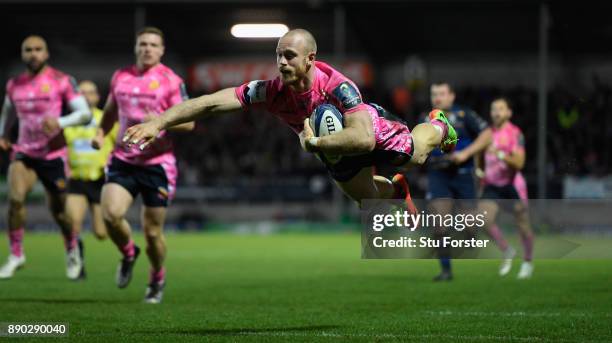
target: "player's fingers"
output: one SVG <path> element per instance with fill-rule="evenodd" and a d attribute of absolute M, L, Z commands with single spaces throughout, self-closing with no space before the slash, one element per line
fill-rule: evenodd
<path fill-rule="evenodd" d="M 154 141 L 154 137 L 152 138 L 151 138 L 147 140 L 143 143 L 139 145 L 139 149 L 142 151 L 143 150 L 148 146 Z"/>
<path fill-rule="evenodd" d="M 132 144 L 132 143 L 136 137 L 137 136 L 138 128 L 137 126 L 133 126 L 129 128 L 128 128 L 125 133 L 122 140 L 125 143 Z"/>

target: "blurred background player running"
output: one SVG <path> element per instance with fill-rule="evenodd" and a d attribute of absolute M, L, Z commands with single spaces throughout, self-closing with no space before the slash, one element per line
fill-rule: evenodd
<path fill-rule="evenodd" d="M 86 125 L 70 127 L 63 130 L 68 148 L 68 157 L 71 173 L 68 185 L 68 193 L 66 203 L 66 214 L 70 220 L 74 232 L 80 235 L 88 206 L 91 214 L 91 226 L 94 236 L 101 240 L 107 238 L 107 230 L 103 221 L 100 200 L 101 189 L 104 183 L 104 168 L 114 145 L 118 128 L 118 123 L 114 126 L 109 135 L 106 136 L 103 146 L 98 150 L 91 148 L 91 140 L 95 137 L 103 112 L 97 106 L 100 99 L 97 87 L 92 81 L 82 81 L 79 85 L 79 89 L 87 101 L 93 116 L 92 120 Z M 68 263 L 68 269 L 76 269 L 72 272 L 84 276 L 84 268 L 83 249 L 80 256 L 72 256 Z"/>
<path fill-rule="evenodd" d="M 534 236 L 530 223 L 527 205 L 527 191 L 525 182 L 520 170 L 524 168 L 526 156 L 524 138 L 521 130 L 510 121 L 512 110 L 509 100 L 505 98 L 497 98 L 491 103 L 492 135 L 492 142 L 485 151 L 484 166 L 484 190 L 479 203 L 479 213 L 487 213 L 486 228 L 504 254 L 504 259 L 498 272 L 502 277 L 510 272 L 512 265 L 512 260 L 516 252 L 506 241 L 501 230 L 496 223 L 496 219 L 501 207 L 506 207 L 513 212 L 518 227 L 523 248 L 523 262 L 517 276 L 520 280 L 531 277 L 533 272 L 532 256 Z M 494 199 L 511 199 L 517 201 L 501 203 L 509 206 L 501 206 Z"/>
<path fill-rule="evenodd" d="M 489 144 L 491 135 L 487 122 L 471 109 L 455 104 L 455 94 L 449 82 L 437 82 L 432 84 L 430 90 L 431 106 L 444 110 L 450 123 L 456 129 L 459 139 L 453 154 L 449 156 L 443 156 L 441 152 L 434 150 L 427 165 L 428 177 L 428 191 L 426 197 L 433 212 L 443 214 L 452 213 L 454 205 L 452 199 L 476 199 L 473 158 Z M 439 247 L 437 250 L 442 272 L 435 277 L 433 281 L 450 281 L 453 277 L 452 273 L 450 248 Z M 448 228 L 437 228 L 436 235 L 440 238 L 448 233 Z M 468 202 L 462 202 L 463 206 Z"/>
<path fill-rule="evenodd" d="M 21 47 L 21 58 L 26 67 L 25 72 L 9 80 L 6 87 L 6 95 L 2 109 L 0 129 L 2 136 L 0 140 L 0 148 L 4 150 L 12 149 L 11 160 L 8 173 L 9 197 L 8 219 L 10 252 L 7 262 L 0 268 L 0 278 L 11 278 L 16 270 L 24 265 L 26 260 L 23 250 L 23 240 L 26 215 L 25 200 L 39 178 L 46 192 L 48 206 L 53 218 L 61 230 L 65 243 L 67 267 L 66 274 L 69 279 L 78 279 L 80 271 L 72 267 L 72 262 L 80 256 L 80 241 L 65 214 L 66 186 L 66 178 L 68 174 L 66 143 L 61 131 L 67 127 L 88 123 L 91 118 L 90 110 L 85 99 L 79 92 L 74 78 L 48 65 L 49 53 L 46 41 L 41 36 L 31 35 L 24 40 Z M 14 124 L 20 126 L 17 141 L 13 146 L 7 138 Z M 69 108 L 71 112 L 63 116 L 62 108 Z"/>
<path fill-rule="evenodd" d="M 130 225 L 125 218 L 126 213 L 137 196 L 141 193 L 143 201 L 141 223 L 147 245 L 146 251 L 151 265 L 148 286 L 145 293 L 145 303 L 158 303 L 162 301 L 165 278 L 164 262 L 166 255 L 166 245 L 163 230 L 168 206 L 175 193 L 176 179 L 178 174 L 172 141 L 167 132 L 162 132 L 156 142 L 147 150 L 142 150 L 117 140 L 107 171 L 106 182 L 102 190 L 101 201 L 103 217 L 111 238 L 123 256 L 117 269 L 116 280 L 118 288 L 126 288 L 131 280 L 133 267 L 140 253 L 140 248 L 134 244 Z M 112 77 L 109 95 L 104 110 L 103 118 L 95 138 L 92 143 L 95 148 L 101 148 L 117 120 L 119 120 L 119 136 L 123 136 L 128 127 L 154 118 L 187 98 L 183 80 L 161 62 L 165 49 L 163 32 L 157 28 L 147 26 L 136 34 L 135 50 L 136 64 L 117 70 Z M 192 130 L 195 123 L 187 123 L 173 129 L 182 130 Z"/>

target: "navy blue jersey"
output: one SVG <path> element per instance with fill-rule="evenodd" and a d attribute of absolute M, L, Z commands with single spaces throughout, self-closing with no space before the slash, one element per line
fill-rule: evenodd
<path fill-rule="evenodd" d="M 483 119 L 474 111 L 465 107 L 457 105 L 453 105 L 450 111 L 445 111 L 445 114 L 449 121 L 456 131 L 459 139 L 456 146 L 455 151 L 459 151 L 465 148 L 474 142 L 481 132 L 488 127 L 488 123 Z M 469 159 L 464 163 L 458 166 L 451 166 L 452 169 L 470 169 L 474 167 L 473 159 Z M 443 153 L 438 149 L 434 149 L 430 154 L 434 159 L 443 155 Z M 428 122 L 429 118 L 425 117 L 426 121 Z"/>

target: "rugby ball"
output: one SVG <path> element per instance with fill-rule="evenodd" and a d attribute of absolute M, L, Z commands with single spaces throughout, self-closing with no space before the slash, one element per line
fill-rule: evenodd
<path fill-rule="evenodd" d="M 315 108 L 310 117 L 310 125 L 316 137 L 321 137 L 337 133 L 343 130 L 343 117 L 339 110 L 334 106 L 330 104 L 322 104 Z M 318 154 L 317 154 L 320 159 L 324 161 L 326 160 L 332 163 L 337 163 L 342 156 L 325 154 L 324 159 Z"/>

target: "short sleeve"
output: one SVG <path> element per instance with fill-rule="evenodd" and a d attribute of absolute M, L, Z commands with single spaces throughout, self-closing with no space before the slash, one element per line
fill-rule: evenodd
<path fill-rule="evenodd" d="M 513 152 L 524 152 L 525 150 L 525 139 L 523 134 L 520 129 L 517 129 L 516 136 L 517 134 L 516 143 L 514 147 Z"/>
<path fill-rule="evenodd" d="M 346 78 L 342 78 L 335 83 L 329 91 L 330 97 L 333 99 L 336 106 L 342 114 L 348 114 L 362 110 L 367 110 L 367 106 L 363 102 L 362 97 L 356 85 Z"/>
<path fill-rule="evenodd" d="M 241 85 L 235 89 L 235 93 L 243 108 L 243 109 L 258 108 L 266 108 L 267 103 L 272 91 L 272 80 L 254 80 Z"/>
<path fill-rule="evenodd" d="M 79 91 L 77 83 L 75 78 L 71 76 L 67 75 L 66 76 L 62 78 L 62 82 L 61 86 L 62 92 L 62 97 L 64 101 L 69 102 L 75 98 L 81 95 Z"/>
<path fill-rule="evenodd" d="M 169 98 L 169 108 L 184 101 L 190 99 L 187 93 L 185 84 L 182 79 L 176 77 L 175 79 L 171 80 L 171 84 Z"/>

